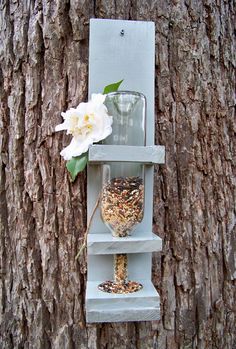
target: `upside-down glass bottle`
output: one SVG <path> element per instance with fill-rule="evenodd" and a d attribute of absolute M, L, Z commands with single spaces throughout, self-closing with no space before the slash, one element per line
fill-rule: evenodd
<path fill-rule="evenodd" d="M 109 229 L 114 237 L 120 238 L 129 236 L 134 231 L 136 227 L 142 220 L 144 213 L 144 168 L 143 164 L 123 161 L 124 162 L 113 162 L 105 163 L 102 167 L 102 178 L 101 209 L 101 215 L 104 223 Z M 106 98 L 105 102 L 109 114 L 113 116 L 112 134 L 102 144 L 116 145 L 141 146 L 145 146 L 145 136 L 146 130 L 145 126 L 146 118 L 146 100 L 144 95 L 140 93 L 129 91 L 118 91 L 120 92 L 109 93 Z M 127 254 L 119 254 L 114 256 L 114 280 L 112 283 L 113 290 L 107 292 L 116 292 L 117 287 L 120 291 L 116 293 L 126 293 L 134 291 L 123 292 L 129 287 L 127 267 Z M 136 291 L 142 287 L 137 287 Z"/>

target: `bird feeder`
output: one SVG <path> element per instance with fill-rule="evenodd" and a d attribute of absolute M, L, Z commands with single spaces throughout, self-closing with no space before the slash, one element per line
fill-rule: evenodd
<path fill-rule="evenodd" d="M 89 151 L 88 182 L 88 220 L 99 197 L 100 204 L 93 218 L 87 240 L 88 262 L 88 276 L 86 294 L 86 314 L 87 322 L 115 322 L 153 320 L 159 319 L 159 296 L 151 280 L 152 251 L 161 251 L 162 244 L 161 239 L 152 233 L 153 189 L 153 178 L 154 164 L 163 164 L 165 153 L 164 146 L 154 146 L 154 78 L 155 32 L 154 23 L 148 22 L 91 19 L 90 25 L 89 78 L 89 94 L 100 92 L 104 86 L 112 82 L 124 79 L 122 86 L 124 90 L 108 94 L 105 101 L 109 114 L 113 116 L 112 134 L 101 144 L 92 146 Z"/>

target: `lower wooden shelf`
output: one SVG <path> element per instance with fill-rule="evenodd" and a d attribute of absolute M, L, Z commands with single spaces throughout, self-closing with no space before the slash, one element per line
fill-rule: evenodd
<path fill-rule="evenodd" d="M 111 233 L 97 234 L 89 234 L 87 241 L 88 255 L 102 255 L 106 254 L 127 253 L 137 253 L 148 252 L 161 251 L 162 247 L 162 239 L 154 234 L 152 233 L 144 234 L 141 232 L 134 232 L 131 236 L 120 238 L 113 237 Z"/>
<path fill-rule="evenodd" d="M 143 287 L 140 291 L 128 294 L 111 294 L 98 290 L 98 286 L 102 281 L 87 281 L 86 300 L 86 319 L 88 323 L 103 322 L 117 322 L 140 321 L 158 320 L 160 317 L 160 300 L 159 295 L 156 290 L 151 281 L 147 280 L 134 280 L 141 283 Z"/>

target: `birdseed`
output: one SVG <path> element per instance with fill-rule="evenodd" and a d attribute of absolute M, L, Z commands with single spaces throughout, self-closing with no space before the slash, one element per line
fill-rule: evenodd
<path fill-rule="evenodd" d="M 127 237 L 137 224 L 141 222 L 143 217 L 144 211 L 144 188 L 143 181 L 141 177 L 118 177 L 113 179 L 103 187 L 101 199 L 101 213 L 103 221 L 105 222 L 112 231 L 113 236 L 118 237 Z"/>
<path fill-rule="evenodd" d="M 114 256 L 114 279 L 116 284 L 124 284 L 127 282 L 128 274 L 128 270 L 127 266 L 128 262 L 127 254 L 117 254 L 115 255 Z"/>
<path fill-rule="evenodd" d="M 117 283 L 113 281 L 109 281 L 109 280 L 98 285 L 98 289 L 104 292 L 118 294 L 127 294 L 139 291 L 140 290 L 143 288 L 142 284 L 139 283 L 134 281 L 129 281 L 123 284 Z"/>
<path fill-rule="evenodd" d="M 98 286 L 98 289 L 104 292 L 110 293 L 121 294 L 126 294 L 136 292 L 140 290 L 143 286 L 139 283 L 135 281 L 132 281 L 128 280 L 128 270 L 127 265 L 128 263 L 127 254 L 116 254 L 118 255 L 114 255 L 114 281 L 110 281 L 110 280 L 104 282 Z"/>

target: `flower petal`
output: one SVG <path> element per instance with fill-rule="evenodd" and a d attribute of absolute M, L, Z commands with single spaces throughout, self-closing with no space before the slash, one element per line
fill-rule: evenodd
<path fill-rule="evenodd" d="M 79 156 L 87 151 L 89 147 L 93 142 L 94 141 L 90 138 L 87 138 L 83 140 L 82 140 L 77 137 L 73 137 L 70 144 L 60 152 L 61 156 L 63 156 L 65 160 L 69 160 L 73 157 Z"/>
<path fill-rule="evenodd" d="M 111 134 L 112 130 L 111 126 L 112 124 L 112 117 L 108 115 L 107 109 L 104 103 L 106 96 L 102 94 L 92 94 L 91 100 L 86 103 L 80 103 L 76 109 L 72 108 L 62 114 L 64 121 L 62 124 L 56 126 L 55 130 L 58 131 L 63 130 L 67 130 L 67 134 L 72 134 L 73 136 L 70 144 L 65 148 L 61 151 L 61 155 L 66 159 L 64 160 L 69 160 L 73 157 L 79 156 L 87 151 L 90 145 L 94 142 L 98 142 L 102 140 Z"/>
<path fill-rule="evenodd" d="M 91 99 L 92 104 L 95 105 L 100 105 L 104 103 L 106 97 L 107 96 L 99 93 L 97 94 L 92 94 Z"/>
<path fill-rule="evenodd" d="M 55 131 L 67 130 L 67 126 L 65 122 L 63 122 L 63 123 L 58 125 L 55 127 Z"/>
<path fill-rule="evenodd" d="M 78 111 L 79 115 L 83 116 L 83 115 L 87 113 L 87 109 L 88 103 L 81 102 L 77 107 L 76 110 Z"/>

